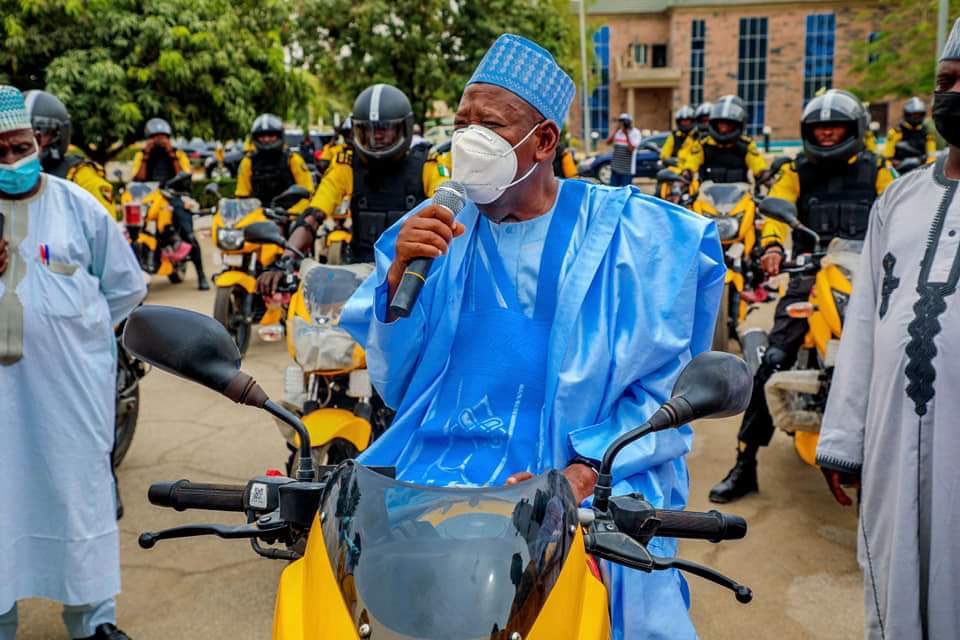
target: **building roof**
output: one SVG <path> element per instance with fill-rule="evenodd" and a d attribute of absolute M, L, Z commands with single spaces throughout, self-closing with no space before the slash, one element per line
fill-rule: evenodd
<path fill-rule="evenodd" d="M 830 3 L 830 0 L 587 0 L 587 13 L 593 15 L 622 14 L 640 14 L 661 13 L 673 8 L 719 7 L 792 4 L 821 4 Z M 572 10 L 575 14 L 579 9 L 578 0 L 572 0 L 571 5 Z"/>

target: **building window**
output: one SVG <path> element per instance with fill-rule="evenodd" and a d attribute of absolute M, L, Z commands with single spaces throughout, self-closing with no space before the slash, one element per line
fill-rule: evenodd
<path fill-rule="evenodd" d="M 667 67 L 667 44 L 655 44 L 652 48 L 652 67 L 657 68 L 663 68 Z"/>
<path fill-rule="evenodd" d="M 593 42 L 596 66 L 595 64 L 594 72 L 597 83 L 589 99 L 589 117 L 591 132 L 597 131 L 601 139 L 606 138 L 609 134 L 609 39 L 610 31 L 608 26 L 603 26 L 595 31 L 593 35 Z"/>
<path fill-rule="evenodd" d="M 647 45 L 636 43 L 632 45 L 633 53 L 633 60 L 636 65 L 641 66 L 646 66 L 647 62 Z"/>
<path fill-rule="evenodd" d="M 819 90 L 832 88 L 834 59 L 835 31 L 835 17 L 833 13 L 808 15 L 806 19 L 806 40 L 804 62 L 804 106 L 816 95 Z"/>
<path fill-rule="evenodd" d="M 868 43 L 874 43 L 879 39 L 880 35 L 878 32 L 870 32 L 867 39 Z M 868 64 L 874 64 L 879 58 L 879 54 L 873 51 L 868 54 Z"/>
<path fill-rule="evenodd" d="M 690 104 L 694 106 L 702 104 L 704 100 L 705 45 L 705 19 L 694 19 L 691 24 L 691 48 L 690 71 Z"/>
<path fill-rule="evenodd" d="M 765 116 L 767 48 L 768 20 L 766 17 L 739 18 L 739 54 L 737 84 L 738 95 L 743 99 L 748 113 L 747 133 L 754 136 L 761 134 L 764 126 Z"/>

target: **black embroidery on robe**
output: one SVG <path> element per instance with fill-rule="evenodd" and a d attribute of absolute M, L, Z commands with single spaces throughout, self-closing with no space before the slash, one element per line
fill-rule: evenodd
<path fill-rule="evenodd" d="M 900 283 L 900 278 L 894 276 L 894 270 L 897 260 L 893 254 L 888 252 L 883 258 L 882 263 L 884 274 L 881 292 L 881 303 L 879 309 L 879 318 L 883 319 L 887 312 L 888 308 L 890 295 L 897 289 Z"/>
<path fill-rule="evenodd" d="M 943 170 L 944 158 L 937 161 L 934 171 L 936 181 L 946 187 L 928 237 L 928 243 L 921 267 L 917 288 L 920 297 L 914 305 L 915 318 L 907 327 L 911 339 L 906 348 L 908 359 L 905 374 L 909 382 L 906 392 L 915 405 L 915 413 L 922 418 L 926 414 L 929 402 L 935 394 L 934 386 L 936 371 L 933 362 L 938 352 L 934 339 L 943 329 L 938 318 L 947 309 L 946 298 L 955 292 L 960 271 L 960 251 L 955 258 L 946 283 L 929 283 L 929 276 L 939 245 L 947 213 L 957 190 L 958 182 L 947 179 Z"/>

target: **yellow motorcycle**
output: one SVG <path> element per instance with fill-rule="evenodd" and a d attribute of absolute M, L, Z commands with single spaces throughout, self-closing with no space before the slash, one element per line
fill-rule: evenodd
<path fill-rule="evenodd" d="M 815 241 L 814 253 L 797 256 L 793 262 L 784 263 L 780 271 L 799 276 L 816 276 L 807 302 L 792 303 L 786 310 L 791 317 L 806 319 L 809 327 L 796 365 L 792 369 L 775 373 L 765 385 L 765 395 L 776 427 L 794 436 L 795 449 L 804 462 L 814 466 L 819 431 L 831 383 L 842 332 L 845 313 L 852 291 L 852 284 L 863 247 L 863 241 L 834 238 L 823 253 L 820 249 L 820 238 L 816 233 L 798 222 L 794 204 L 782 200 L 767 197 L 762 206 L 763 213 L 811 236 Z"/>
<path fill-rule="evenodd" d="M 708 181 L 701 184 L 696 198 L 693 202 L 692 210 L 715 221 L 724 251 L 727 270 L 718 318 L 715 328 L 712 349 L 722 351 L 728 350 L 730 338 L 738 339 L 737 327 L 747 316 L 748 304 L 743 295 L 746 288 L 754 284 L 752 255 L 756 242 L 756 205 L 750 183 L 716 183 Z"/>
<path fill-rule="evenodd" d="M 349 248 L 352 237 L 352 221 L 350 209 L 350 197 L 346 196 L 333 214 L 325 219 L 318 235 L 319 244 L 318 257 L 327 264 L 333 265 L 346 264 L 350 263 Z"/>
<path fill-rule="evenodd" d="M 282 572 L 276 600 L 272 637 L 276 640 L 448 639 L 537 640 L 557 639 L 605 640 L 610 637 L 607 591 L 594 559 L 603 559 L 646 572 L 673 568 L 690 572 L 732 590 L 742 604 L 753 598 L 750 589 L 706 567 L 683 560 L 653 556 L 646 545 L 656 536 L 722 541 L 743 538 L 747 528 L 744 519 L 715 512 L 702 513 L 656 509 L 639 494 L 612 496 L 612 467 L 619 452 L 642 436 L 700 419 L 725 417 L 741 412 L 749 402 L 751 379 L 746 363 L 732 355 L 714 352 L 698 355 L 679 376 L 671 398 L 645 424 L 613 441 L 603 458 L 592 507 L 579 510 L 567 480 L 556 470 L 511 486 L 469 488 L 421 486 L 392 479 L 390 469 L 371 469 L 353 461 L 317 471 L 313 463 L 309 431 L 296 415 L 271 400 L 250 376 L 239 370 L 239 354 L 229 334 L 209 317 L 179 308 L 151 306 L 133 311 L 125 329 L 124 344 L 132 353 L 159 368 L 204 385 L 239 403 L 260 407 L 299 433 L 299 460 L 295 478 L 261 475 L 242 485 L 200 485 L 185 480 L 152 484 L 147 495 L 152 504 L 179 509 L 208 509 L 246 513 L 247 525 L 188 525 L 140 535 L 139 546 L 150 549 L 160 540 L 206 535 L 251 540 L 254 551 L 266 557 L 293 561 Z"/>
<path fill-rule="evenodd" d="M 281 404 L 301 417 L 310 435 L 314 462 L 319 466 L 335 464 L 354 458 L 388 427 L 393 415 L 372 388 L 363 350 L 339 324 L 340 315 L 347 301 L 374 268 L 369 264 L 343 265 L 324 265 L 308 259 L 301 263 L 298 288 L 290 301 L 287 316 L 287 343 L 289 354 L 296 364 L 287 367 Z M 295 462 L 297 435 L 283 420 L 277 420 L 278 427 L 286 439 L 291 453 L 286 470 L 291 473 Z"/>
<path fill-rule="evenodd" d="M 272 329 L 282 326 L 285 310 L 283 304 L 267 303 L 256 291 L 256 278 L 282 255 L 284 247 L 271 241 L 259 242 L 245 238 L 246 229 L 252 225 L 260 223 L 276 226 L 284 236 L 292 218 L 286 210 L 309 195 L 303 187 L 295 186 L 276 197 L 269 208 L 263 206 L 256 198 L 220 199 L 211 225 L 211 235 L 220 252 L 220 261 L 224 269 L 213 278 L 216 288 L 213 317 L 223 325 L 234 338 L 242 355 L 246 354 L 254 323 Z"/>

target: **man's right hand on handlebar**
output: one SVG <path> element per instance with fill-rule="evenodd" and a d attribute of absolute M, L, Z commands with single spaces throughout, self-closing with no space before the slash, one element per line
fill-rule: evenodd
<path fill-rule="evenodd" d="M 283 282 L 287 274 L 293 272 L 297 267 L 297 262 L 295 257 L 289 254 L 284 254 L 258 277 L 257 282 L 257 290 L 260 295 L 267 296 L 272 296 L 276 294 L 278 289 Z"/>
<path fill-rule="evenodd" d="M 773 277 L 779 275 L 784 256 L 783 250 L 779 246 L 768 247 L 759 260 L 762 269 L 769 277 Z"/>

